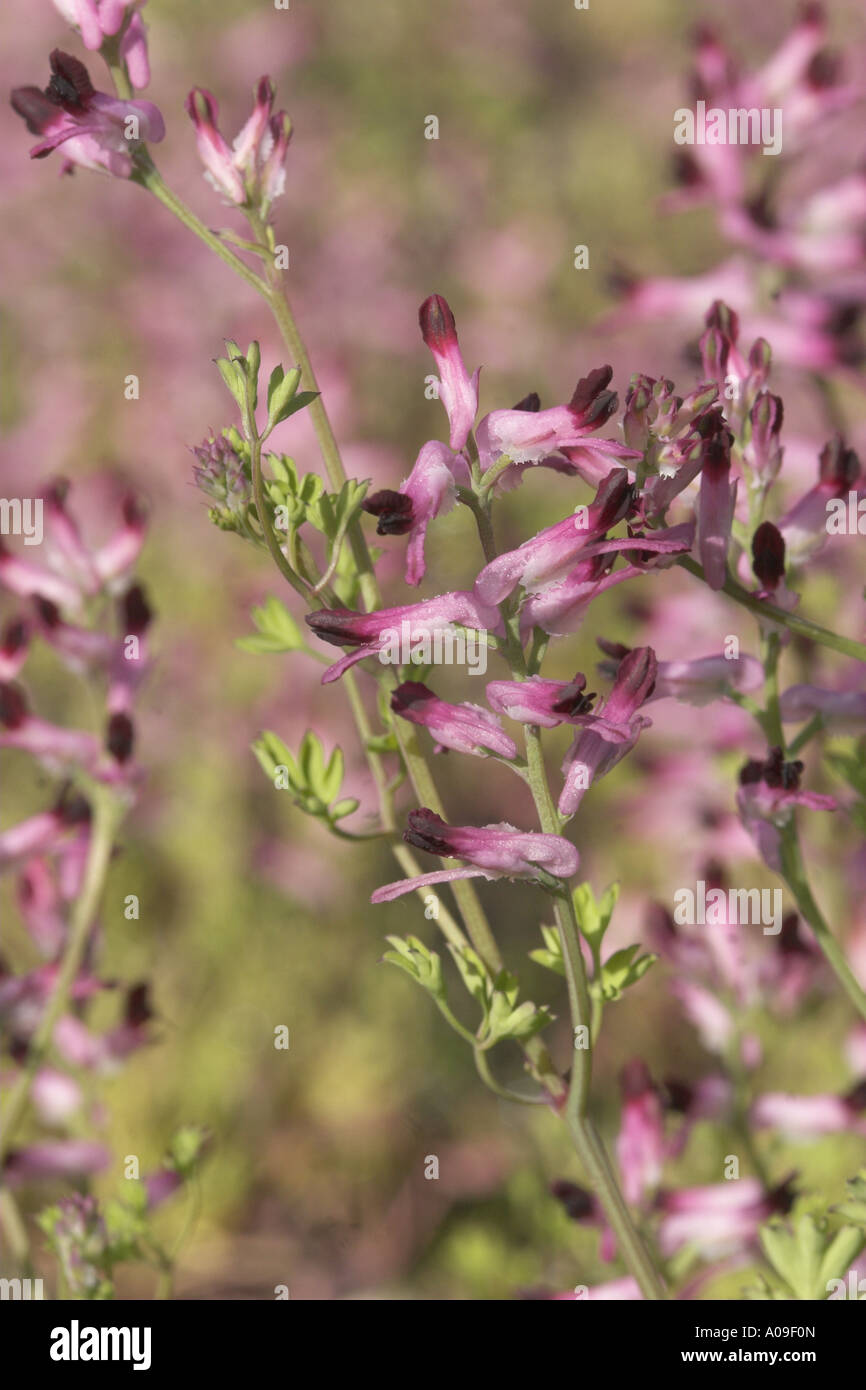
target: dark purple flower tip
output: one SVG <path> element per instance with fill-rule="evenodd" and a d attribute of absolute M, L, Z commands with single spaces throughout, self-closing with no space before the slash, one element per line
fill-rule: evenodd
<path fill-rule="evenodd" d="M 821 452 L 819 474 L 821 483 L 832 485 L 842 493 L 847 491 L 860 477 L 860 461 L 855 451 L 847 447 L 842 436 L 838 434 L 825 445 Z"/>
<path fill-rule="evenodd" d="M 14 89 L 10 97 L 10 103 L 13 109 L 24 121 L 31 134 L 41 135 L 50 121 L 57 117 L 57 105 L 39 88 L 31 85 Z"/>
<path fill-rule="evenodd" d="M 562 1204 L 568 1217 L 572 1220 L 577 1221 L 585 1220 L 594 1214 L 595 1206 L 594 1199 L 590 1193 L 573 1182 L 566 1180 L 556 1180 L 550 1184 L 550 1194 Z"/>
<path fill-rule="evenodd" d="M 522 411 L 532 413 L 539 413 L 541 406 L 541 401 L 538 392 L 531 392 L 515 404 L 512 409 L 518 411 Z"/>
<path fill-rule="evenodd" d="M 360 645 L 369 640 L 368 636 L 362 635 L 356 630 L 358 622 L 358 614 L 350 609 L 322 609 L 304 615 L 304 619 L 307 624 L 319 638 L 333 645 L 342 646 Z"/>
<path fill-rule="evenodd" d="M 33 601 L 40 620 L 44 626 L 50 630 L 62 626 L 63 620 L 58 606 L 50 600 L 37 596 Z"/>
<path fill-rule="evenodd" d="M 29 628 L 26 620 L 20 617 L 11 619 L 3 630 L 2 639 L 0 639 L 0 650 L 5 657 L 12 657 L 25 648 L 29 640 Z"/>
<path fill-rule="evenodd" d="M 796 1173 L 791 1173 L 780 1183 L 769 1191 L 767 1195 L 767 1201 L 771 1211 L 783 1215 L 787 1214 L 792 1208 L 797 1194 L 794 1188 Z"/>
<path fill-rule="evenodd" d="M 736 342 L 739 334 L 739 319 L 737 313 L 720 300 L 715 300 L 706 315 L 705 321 L 707 328 L 716 329 L 730 342 Z"/>
<path fill-rule="evenodd" d="M 560 696 L 551 706 L 552 712 L 570 717 L 590 713 L 597 697 L 597 692 L 585 692 L 586 678 L 582 673 L 577 673 L 572 681 L 565 687 Z"/>
<path fill-rule="evenodd" d="M 635 501 L 635 492 L 634 485 L 630 483 L 627 469 L 618 468 L 612 470 L 600 484 L 595 498 L 592 504 L 593 512 L 597 518 L 596 529 L 600 532 L 608 530 L 614 526 L 633 510 Z"/>
<path fill-rule="evenodd" d="M 616 690 L 620 700 L 625 698 L 630 706 L 636 709 L 650 698 L 655 687 L 658 671 L 658 665 L 655 653 L 650 646 L 632 649 L 623 659 L 619 666 L 615 681 Z"/>
<path fill-rule="evenodd" d="M 141 498 L 132 493 L 128 493 L 124 497 L 121 504 L 121 508 L 123 519 L 126 525 L 136 529 L 143 528 L 147 518 L 147 507 Z"/>
<path fill-rule="evenodd" d="M 795 911 L 787 914 L 783 920 L 781 930 L 777 938 L 777 948 L 781 954 L 788 957 L 801 956 L 812 957 L 814 953 L 809 943 L 802 934 L 799 916 Z"/>
<path fill-rule="evenodd" d="M 663 1106 L 668 1111 L 679 1114 L 686 1114 L 690 1109 L 694 1095 L 694 1088 L 680 1079 L 667 1076 L 662 1083 L 661 1098 Z"/>
<path fill-rule="evenodd" d="M 763 781 L 769 787 L 785 791 L 794 791 L 798 789 L 804 765 L 801 760 L 786 761 L 781 747 L 776 746 L 770 750 L 766 761 L 751 759 L 741 768 L 738 781 L 741 786 L 753 785 Z"/>
<path fill-rule="evenodd" d="M 362 509 L 369 514 L 377 517 L 377 535 L 403 535 L 410 531 L 413 525 L 413 501 L 407 494 L 389 489 L 383 489 L 364 499 Z"/>
<path fill-rule="evenodd" d="M 421 682 L 408 681 L 403 683 L 394 690 L 390 702 L 392 711 L 399 714 L 410 707 L 420 702 L 436 699 L 434 692 Z"/>
<path fill-rule="evenodd" d="M 704 867 L 702 872 L 702 876 L 708 888 L 716 888 L 725 889 L 727 885 L 727 876 L 723 866 L 718 860 L 709 860 Z"/>
<path fill-rule="evenodd" d="M 825 48 L 814 55 L 808 65 L 806 72 L 806 82 L 815 91 L 827 90 L 838 85 L 842 71 L 842 60 L 839 54 Z"/>
<path fill-rule="evenodd" d="M 606 420 L 616 407 L 616 395 L 606 390 L 613 376 L 613 369 L 609 364 L 591 371 L 586 377 L 579 379 L 568 406 L 573 412 L 582 416 L 586 415 L 588 420 L 596 419 L 607 409 Z M 614 402 L 612 409 L 608 408 L 611 397 Z"/>
<path fill-rule="evenodd" d="M 433 854 L 448 857 L 453 856 L 453 849 L 448 840 L 440 833 L 449 831 L 448 825 L 438 815 L 428 808 L 420 808 L 409 813 L 407 819 L 409 828 L 403 832 L 403 839 L 409 844 Z"/>
<path fill-rule="evenodd" d="M 69 827 L 86 824 L 91 820 L 91 808 L 87 799 L 68 785 L 62 789 L 54 807 L 54 813 L 62 825 Z"/>
<path fill-rule="evenodd" d="M 740 769 L 738 776 L 738 781 L 740 786 L 754 785 L 760 782 L 763 777 L 764 764 L 761 760 L 751 759 Z"/>
<path fill-rule="evenodd" d="M 147 601 L 142 585 L 136 583 L 129 588 L 119 601 L 120 620 L 124 635 L 140 635 L 144 633 L 152 621 L 153 613 L 151 608 Z"/>
<path fill-rule="evenodd" d="M 853 1112 L 858 1113 L 866 1109 L 866 1077 L 858 1082 L 845 1094 L 844 1099 L 846 1103 Z"/>
<path fill-rule="evenodd" d="M 75 113 L 85 109 L 95 93 L 87 68 L 80 60 L 55 48 L 50 55 L 49 61 L 52 75 L 45 93 L 48 98 L 68 112 Z"/>
<path fill-rule="evenodd" d="M 623 1099 L 636 1099 L 655 1090 L 647 1065 L 641 1058 L 634 1058 L 624 1065 L 620 1073 L 620 1086 Z"/>
<path fill-rule="evenodd" d="M 150 986 L 148 982 L 138 982 L 127 991 L 124 1014 L 124 1022 L 129 1026 L 135 1028 L 141 1028 L 155 1016 L 150 1001 Z"/>
<path fill-rule="evenodd" d="M 24 691 L 18 684 L 10 682 L 1 682 L 0 687 L 0 725 L 10 729 L 16 729 L 26 722 L 29 715 L 28 701 Z"/>
<path fill-rule="evenodd" d="M 106 746 L 107 750 L 117 763 L 126 763 L 132 755 L 134 744 L 134 727 L 131 719 L 127 714 L 119 712 L 111 715 L 108 724 L 106 734 Z"/>
<path fill-rule="evenodd" d="M 785 567 L 785 539 L 781 532 L 772 522 L 766 521 L 757 528 L 752 539 L 752 565 L 754 573 L 763 587 L 770 590 L 775 589 L 783 578 Z"/>
<path fill-rule="evenodd" d="M 435 294 L 428 297 L 421 306 L 419 312 L 419 322 L 423 339 L 428 348 L 443 351 L 457 343 L 456 325 L 453 313 L 444 297 Z"/>
<path fill-rule="evenodd" d="M 770 434 L 778 436 L 782 429 L 784 413 L 784 406 L 781 397 L 763 390 L 755 399 L 750 414 L 753 431 L 763 436 Z"/>

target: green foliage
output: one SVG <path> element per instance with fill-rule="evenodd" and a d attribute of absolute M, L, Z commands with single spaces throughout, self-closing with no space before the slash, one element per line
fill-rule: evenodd
<path fill-rule="evenodd" d="M 760 1232 L 760 1242 L 767 1260 L 782 1286 L 763 1277 L 757 1289 L 746 1289 L 746 1297 L 761 1299 L 794 1299 L 804 1301 L 824 1301 L 833 1290 L 833 1281 L 841 1279 L 866 1245 L 866 1231 L 850 1225 L 833 1230 L 827 1217 L 803 1211 L 791 1224 L 777 1217 L 764 1224 Z"/>
<path fill-rule="evenodd" d="M 291 793 L 293 802 L 307 814 L 321 820 L 331 828 L 340 820 L 356 810 L 359 803 L 355 798 L 338 799 L 344 773 L 343 751 L 337 745 L 326 763 L 322 742 L 312 730 L 305 734 L 297 754 L 293 755 L 279 736 L 271 731 L 264 731 L 252 747 L 261 766 L 274 785 Z"/>
<path fill-rule="evenodd" d="M 637 955 L 641 948 L 639 944 L 634 944 L 613 953 L 606 961 L 601 964 L 590 984 L 590 993 L 608 1002 L 614 1002 L 620 999 L 625 990 L 640 980 L 657 960 L 657 956 L 651 954 Z"/>
<path fill-rule="evenodd" d="M 468 991 L 481 1007 L 482 1019 L 476 1035 L 479 1046 L 486 1049 L 505 1039 L 524 1041 L 538 1033 L 553 1021 L 554 1017 L 545 1006 L 540 1008 L 528 1000 L 518 1005 L 519 987 L 517 977 L 504 969 L 492 978 L 478 954 L 469 946 L 460 948 L 448 945 Z"/>
<path fill-rule="evenodd" d="M 302 650 L 305 644 L 300 628 L 283 603 L 274 596 L 269 596 L 261 607 L 252 608 L 251 616 L 258 634 L 236 640 L 236 646 L 242 650 L 253 653 L 281 653 Z"/>

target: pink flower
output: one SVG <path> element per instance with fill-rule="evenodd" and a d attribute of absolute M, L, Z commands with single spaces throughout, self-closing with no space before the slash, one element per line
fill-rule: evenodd
<path fill-rule="evenodd" d="M 652 722 L 636 712 L 652 693 L 657 673 L 657 661 L 651 647 L 635 648 L 623 660 L 617 671 L 613 687 L 601 710 L 602 718 L 592 717 L 592 725 L 580 730 L 563 763 L 564 785 L 557 805 L 561 815 L 571 816 L 576 812 L 589 785 L 607 774 L 633 747 L 642 730 Z"/>
<path fill-rule="evenodd" d="M 427 852 L 449 858 L 465 860 L 470 867 L 442 870 L 385 885 L 372 893 L 372 903 L 385 902 L 429 885 L 461 879 L 480 877 L 490 880 L 504 877 L 546 881 L 551 878 L 570 878 L 580 865 L 578 851 L 570 842 L 557 835 L 521 831 L 505 822 L 482 827 L 468 826 L 449 826 L 434 812 L 424 808 L 409 813 L 404 839 L 410 844 Z"/>
<path fill-rule="evenodd" d="M 205 167 L 205 179 L 230 202 L 238 206 L 252 206 L 267 210 L 271 202 L 283 192 L 285 180 L 284 164 L 292 129 L 287 113 L 272 114 L 274 92 L 269 77 L 262 76 L 255 91 L 253 111 L 230 148 L 218 128 L 218 102 L 206 89 L 194 88 L 187 97 L 186 108 L 195 128 L 198 153 Z"/>
<path fill-rule="evenodd" d="M 457 481 L 468 485 L 469 475 L 465 460 L 439 441 L 432 441 L 422 447 L 411 473 L 397 492 L 386 488 L 368 496 L 362 504 L 363 510 L 377 517 L 377 535 L 396 535 L 409 534 L 406 568 L 406 582 L 414 587 L 420 584 L 426 571 L 424 547 L 429 521 L 451 509 L 455 499 Z"/>
<path fill-rule="evenodd" d="M 570 683 L 533 676 L 524 681 L 496 681 L 488 683 L 486 690 L 488 701 L 494 710 L 524 724 L 533 724 L 551 729 L 561 724 L 574 722 L 575 716 L 587 714 L 592 710 L 595 694 L 585 694 L 586 678 L 579 672 Z"/>
<path fill-rule="evenodd" d="M 475 594 L 486 604 L 500 604 L 519 584 L 529 592 L 536 593 L 564 578 L 567 573 L 584 555 L 590 545 L 599 540 L 614 526 L 633 510 L 634 494 L 625 469 L 616 469 L 600 484 L 594 501 L 587 507 L 542 531 L 515 550 L 505 552 L 485 566 L 475 582 Z"/>
<path fill-rule="evenodd" d="M 669 1256 L 687 1245 L 692 1245 L 706 1258 L 714 1258 L 747 1248 L 755 1242 L 760 1226 L 771 1214 L 789 1211 L 792 1198 L 787 1182 L 767 1194 L 758 1179 L 747 1177 L 711 1185 L 681 1189 L 660 1195 L 657 1205 L 662 1214 L 659 1232 L 659 1243 L 663 1254 Z"/>
<path fill-rule="evenodd" d="M 672 563 L 676 555 L 686 553 L 692 548 L 694 537 L 693 522 L 643 535 L 634 532 L 629 538 L 596 543 L 586 547 L 577 563 L 566 578 L 529 595 L 521 606 L 521 632 L 527 634 L 536 625 L 550 634 L 559 635 L 577 630 L 592 602 L 608 589 L 646 572 Z M 611 571 L 618 554 L 623 552 L 632 557 L 632 562 L 619 570 Z"/>
<path fill-rule="evenodd" d="M 653 1084 L 646 1064 L 641 1059 L 634 1059 L 624 1067 L 621 1076 L 623 1107 L 616 1150 L 623 1181 L 623 1190 L 627 1201 L 635 1205 L 656 1188 L 661 1178 L 665 1151 L 663 1110 L 657 1090 Z"/>
<path fill-rule="evenodd" d="M 11 681 L 17 676 L 26 660 L 29 649 L 31 632 L 28 624 L 23 618 L 14 618 L 6 624 L 0 637 L 0 681 Z"/>
<path fill-rule="evenodd" d="M 89 820 L 90 812 L 88 805 L 82 798 L 63 796 L 52 810 L 38 813 L 0 833 L 0 870 L 20 864 L 34 854 L 52 853 L 59 846 L 73 828 Z"/>
<path fill-rule="evenodd" d="M 700 706 L 736 693 L 748 693 L 760 688 L 765 680 L 762 664 L 755 657 L 743 656 L 728 659 L 724 654 L 686 660 L 659 662 L 655 686 L 646 703 L 669 697 Z M 598 644 L 611 659 L 601 664 L 599 670 L 614 676 L 620 661 L 629 649 L 621 645 L 598 639 Z"/>
<path fill-rule="evenodd" d="M 790 559 L 797 564 L 822 546 L 828 536 L 828 503 L 846 497 L 850 491 L 857 491 L 861 478 L 860 460 L 854 450 L 847 447 L 841 435 L 837 435 L 823 447 L 820 455 L 818 483 L 799 498 L 780 521 L 779 526 Z"/>
<path fill-rule="evenodd" d="M 365 613 L 344 609 L 320 610 L 305 616 L 305 620 L 317 636 L 333 645 L 355 647 L 353 652 L 327 669 L 321 683 L 328 683 L 339 678 L 350 667 L 368 656 L 377 655 L 382 663 L 404 664 L 409 657 L 403 656 L 402 649 L 433 640 L 439 634 L 449 633 L 454 623 L 483 632 L 501 630 L 501 619 L 497 610 L 478 601 L 474 595 L 463 591 L 453 591 L 420 603 Z"/>
<path fill-rule="evenodd" d="M 737 491 L 737 482 L 730 483 L 730 447 L 732 437 L 728 431 L 722 430 L 707 440 L 702 462 L 700 494 L 698 508 L 699 552 L 707 582 L 712 589 L 717 590 L 723 587 L 727 574 L 727 553 L 732 527 Z"/>
<path fill-rule="evenodd" d="M 866 1094 L 862 1083 L 847 1096 L 824 1094 L 803 1096 L 778 1092 L 768 1092 L 758 1098 L 752 1105 L 749 1115 L 751 1124 L 757 1128 L 774 1128 L 787 1138 L 808 1138 L 850 1131 L 866 1136 L 866 1122 L 859 1117 L 866 1104 Z"/>
<path fill-rule="evenodd" d="M 419 310 L 419 321 L 424 342 L 433 355 L 439 375 L 439 398 L 446 410 L 450 426 L 450 446 L 454 451 L 464 448 L 473 426 L 478 407 L 479 369 L 470 377 L 465 368 L 459 346 L 454 316 L 447 302 L 442 296 L 434 294 L 426 299 Z"/>
<path fill-rule="evenodd" d="M 780 871 L 780 831 L 790 820 L 796 807 L 801 806 L 811 809 L 834 811 L 838 805 L 832 797 L 798 789 L 803 768 L 802 761 L 786 761 L 782 748 L 774 747 L 764 762 L 752 759 L 740 770 L 737 803 L 742 821 L 768 866 L 776 872 Z"/>
<path fill-rule="evenodd" d="M 808 684 L 790 686 L 780 697 L 780 711 L 783 722 L 798 722 L 819 714 L 826 725 L 840 731 L 859 732 L 866 721 L 866 692 L 857 690 L 841 691 L 827 690 Z"/>
<path fill-rule="evenodd" d="M 4 1167 L 3 1177 L 12 1186 L 31 1181 L 55 1178 L 86 1177 L 102 1171 L 109 1166 L 111 1156 L 103 1145 L 82 1139 L 65 1139 L 32 1144 L 9 1152 Z"/>
<path fill-rule="evenodd" d="M 133 156 L 140 141 L 158 142 L 164 138 L 165 128 L 161 113 L 152 102 L 123 100 L 95 91 L 86 68 L 80 61 L 55 49 L 50 56 L 51 80 L 44 92 L 34 86 L 14 89 L 11 99 L 12 107 L 25 121 L 30 131 L 42 137 L 30 152 L 31 158 L 42 158 L 61 145 L 65 147 L 64 173 L 76 165 L 99 172 L 104 171 L 117 177 L 129 178 L 133 170 Z"/>
<path fill-rule="evenodd" d="M 413 723 L 428 728 L 440 747 L 478 756 L 487 756 L 492 753 L 507 759 L 517 758 L 516 744 L 503 730 L 494 714 L 480 706 L 468 703 L 454 705 L 439 699 L 427 686 L 417 682 L 405 682 L 394 691 L 391 700 L 391 708 L 395 713 Z"/>
<path fill-rule="evenodd" d="M 595 370 L 579 381 L 569 404 L 542 410 L 534 408 L 537 397 L 529 398 L 531 404 L 508 410 L 497 410 L 487 415 L 478 425 L 477 440 L 482 461 L 487 467 L 505 454 L 516 464 L 539 464 L 550 455 L 564 451 L 578 473 L 584 439 L 607 422 L 617 409 L 617 394 L 607 389 L 612 377 L 612 367 L 606 366 Z M 623 456 L 637 458 L 639 453 L 616 441 L 594 441 L 590 449 L 606 453 L 608 472 L 613 459 Z"/>

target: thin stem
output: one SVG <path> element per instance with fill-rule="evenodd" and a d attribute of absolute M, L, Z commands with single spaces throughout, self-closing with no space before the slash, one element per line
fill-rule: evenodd
<path fill-rule="evenodd" d="M 7 1155 L 28 1103 L 31 1084 L 50 1047 L 55 1026 L 68 1004 L 69 995 L 83 960 L 93 922 L 102 895 L 116 831 L 122 815 L 122 805 L 109 788 L 99 785 L 92 789 L 92 817 L 89 848 L 81 892 L 72 911 L 64 952 L 54 987 L 29 1046 L 27 1058 L 12 1089 L 0 1121 L 0 1160 Z"/>
<path fill-rule="evenodd" d="M 740 605 L 764 621 L 776 623 L 803 637 L 862 662 L 866 662 L 866 645 L 849 638 L 834 633 L 794 613 L 790 613 L 751 594 L 728 575 L 721 591 Z M 680 556 L 677 562 L 680 566 L 699 579 L 706 583 L 703 567 L 689 556 Z"/>
<path fill-rule="evenodd" d="M 822 951 L 844 990 L 862 1018 L 866 1019 L 866 995 L 854 975 L 842 949 L 826 921 L 813 895 L 807 876 L 794 817 L 780 831 L 780 847 L 781 873 L 795 900 L 802 916 L 811 928 Z"/>

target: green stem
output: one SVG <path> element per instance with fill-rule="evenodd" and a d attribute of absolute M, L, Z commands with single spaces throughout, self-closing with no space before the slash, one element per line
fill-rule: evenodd
<path fill-rule="evenodd" d="M 72 911 L 64 952 L 54 987 L 29 1046 L 27 1057 L 2 1113 L 0 1124 L 0 1160 L 7 1155 L 28 1103 L 31 1084 L 50 1047 L 55 1026 L 67 1006 L 71 990 L 81 966 L 104 886 L 116 831 L 122 815 L 122 806 L 109 788 L 97 784 L 91 791 L 92 817 L 89 848 L 81 892 Z"/>
<path fill-rule="evenodd" d="M 816 902 L 809 884 L 799 842 L 794 816 L 780 831 L 780 847 L 781 873 L 795 900 L 802 916 L 811 928 L 822 951 L 844 990 L 862 1018 L 866 1019 L 866 995 L 852 972 L 845 955 Z"/>
<path fill-rule="evenodd" d="M 861 662 L 866 662 L 866 645 L 823 628 L 807 619 L 786 611 L 751 594 L 728 575 L 721 591 L 740 605 L 763 621 L 776 623 L 794 633 Z M 680 556 L 677 562 L 680 566 L 699 579 L 706 583 L 703 567 L 689 556 Z"/>

